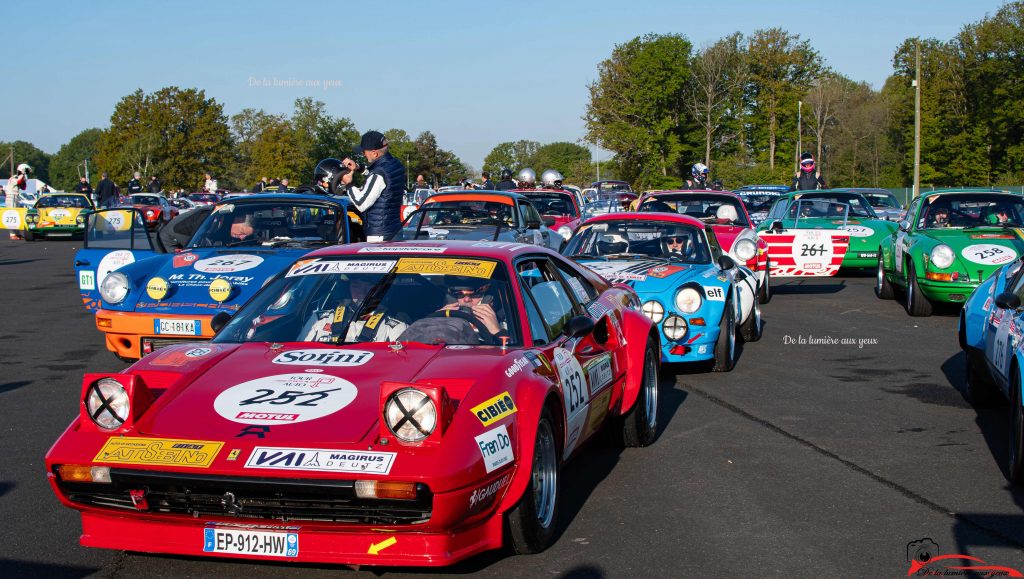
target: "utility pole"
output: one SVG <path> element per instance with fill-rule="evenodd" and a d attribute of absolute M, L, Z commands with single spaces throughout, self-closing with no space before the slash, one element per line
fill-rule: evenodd
<path fill-rule="evenodd" d="M 915 90 L 915 134 L 914 157 L 914 166 L 913 197 L 916 198 L 920 195 L 920 143 L 921 129 L 920 114 L 921 82 L 921 70 L 920 47 L 919 42 L 916 45 L 916 77 L 913 83 Z"/>
<path fill-rule="evenodd" d="M 796 159 L 796 164 L 795 171 L 799 174 L 800 168 L 800 161 L 802 150 L 802 101 L 798 101 L 798 135 L 795 159 Z"/>
<path fill-rule="evenodd" d="M 85 159 L 84 161 L 86 182 L 90 182 L 89 174 L 88 159 Z"/>
<path fill-rule="evenodd" d="M 600 182 L 600 161 L 601 163 L 600 156 L 600 146 L 596 146 L 596 152 L 595 150 L 597 160 L 596 167 L 596 177 L 597 175 L 596 181 Z"/>

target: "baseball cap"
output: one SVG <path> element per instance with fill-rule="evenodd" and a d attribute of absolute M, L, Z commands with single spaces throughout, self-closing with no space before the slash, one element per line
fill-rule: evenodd
<path fill-rule="evenodd" d="M 354 151 L 357 155 L 367 150 L 377 150 L 388 146 L 388 142 L 385 136 L 381 133 L 377 131 L 369 131 L 361 136 L 360 144 L 354 147 Z"/>

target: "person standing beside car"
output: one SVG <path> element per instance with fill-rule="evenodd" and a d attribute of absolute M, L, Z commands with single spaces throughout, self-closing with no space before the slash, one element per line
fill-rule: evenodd
<path fill-rule="evenodd" d="M 132 179 L 130 179 L 127 185 L 127 191 L 129 195 L 142 192 L 143 188 L 142 184 L 140 180 L 142 176 L 140 172 L 135 172 Z"/>
<path fill-rule="evenodd" d="M 482 171 L 482 182 L 479 189 L 488 190 L 494 190 L 495 185 L 490 178 L 490 173 L 487 171 Z"/>
<path fill-rule="evenodd" d="M 822 178 L 820 171 L 816 169 L 815 161 L 812 154 L 808 152 L 804 152 L 801 156 L 800 165 L 800 169 L 794 177 L 790 191 L 827 189 L 826 181 Z"/>
<path fill-rule="evenodd" d="M 501 191 L 512 190 L 518 187 L 517 183 L 512 178 L 512 171 L 507 168 L 502 168 L 500 175 L 500 180 L 497 186 L 497 190 Z"/>
<path fill-rule="evenodd" d="M 110 180 L 107 173 L 103 172 L 101 176 L 102 177 L 96 188 L 96 192 L 98 207 L 103 208 L 109 208 L 117 195 L 115 183 L 111 180 Z"/>
<path fill-rule="evenodd" d="M 348 187 L 348 195 L 353 203 L 363 216 L 365 232 L 368 242 L 389 241 L 401 229 L 401 210 L 407 177 L 405 168 L 400 161 L 388 152 L 388 142 L 385 136 L 377 131 L 370 131 L 362 135 L 360 143 L 353 151 L 357 154 L 363 153 L 370 165 L 363 167 L 347 157 L 341 162 L 351 171 L 342 177 L 341 183 Z M 368 176 L 363 188 L 351 186 L 355 171 L 363 171 Z"/>
<path fill-rule="evenodd" d="M 210 173 L 205 173 L 204 176 L 205 179 L 204 184 L 204 190 L 206 193 L 215 194 L 217 193 L 218 184 L 216 180 L 214 179 Z"/>
<path fill-rule="evenodd" d="M 151 177 L 148 187 L 148 192 L 156 194 L 162 192 L 162 184 L 155 175 Z"/>
<path fill-rule="evenodd" d="M 80 182 L 74 187 L 73 192 L 83 194 L 89 196 L 95 205 L 96 200 L 93 196 L 93 189 L 85 176 L 80 177 Z"/>

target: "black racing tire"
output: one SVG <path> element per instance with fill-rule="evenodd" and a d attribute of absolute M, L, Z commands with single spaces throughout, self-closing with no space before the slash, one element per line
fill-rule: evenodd
<path fill-rule="evenodd" d="M 26 242 L 32 242 L 36 240 L 37 238 L 35 234 L 31 230 L 27 230 L 23 233 L 23 237 Z"/>
<path fill-rule="evenodd" d="M 1022 409 L 1020 375 L 1019 369 L 1015 365 L 1011 372 L 1010 381 L 1011 416 L 1010 420 L 1007 470 L 1010 483 L 1018 486 L 1024 484 L 1024 407 Z"/>
<path fill-rule="evenodd" d="M 975 407 L 991 406 L 1001 402 L 1002 396 L 988 371 L 983 352 L 970 347 L 966 352 L 966 377 L 968 398 Z"/>
<path fill-rule="evenodd" d="M 772 297 L 771 284 L 770 261 L 766 261 L 766 266 L 764 282 L 759 286 L 758 295 L 761 305 L 769 303 Z"/>
<path fill-rule="evenodd" d="M 961 349 L 966 352 L 969 351 L 969 347 L 967 343 L 966 332 L 966 323 L 965 314 L 963 310 L 962 310 L 959 317 L 958 332 L 958 343 Z"/>
<path fill-rule="evenodd" d="M 716 342 L 714 352 L 714 360 L 712 368 L 712 372 L 729 372 L 735 367 L 736 338 L 735 315 L 731 300 L 725 301 L 725 310 L 719 325 L 719 336 Z"/>
<path fill-rule="evenodd" d="M 507 520 L 512 549 L 519 554 L 529 554 L 542 552 L 553 543 L 558 520 L 558 512 L 561 456 L 556 426 L 550 410 L 545 406 L 539 419 L 536 438 L 533 447 L 533 463 L 531 468 L 530 481 L 520 501 L 507 515 Z"/>
<path fill-rule="evenodd" d="M 755 293 L 752 310 L 750 316 L 741 324 L 740 331 L 742 337 L 745 342 L 755 342 L 761 339 L 763 333 L 759 295 Z"/>
<path fill-rule="evenodd" d="M 927 317 L 932 315 L 932 304 L 920 289 L 917 279 L 914 265 L 911 260 L 907 265 L 907 284 L 905 308 L 909 315 L 915 317 Z"/>
<path fill-rule="evenodd" d="M 621 429 L 622 445 L 626 447 L 644 447 L 650 445 L 656 437 L 657 429 L 659 390 L 658 372 L 660 359 L 660 355 L 655 340 L 649 339 L 645 353 L 643 370 L 639 387 L 639 394 L 633 406 L 621 419 Z"/>
<path fill-rule="evenodd" d="M 895 298 L 895 292 L 891 283 L 886 277 L 884 267 L 884 260 L 880 249 L 879 254 L 876 277 L 876 282 L 874 290 L 877 297 L 884 300 L 891 300 Z"/>

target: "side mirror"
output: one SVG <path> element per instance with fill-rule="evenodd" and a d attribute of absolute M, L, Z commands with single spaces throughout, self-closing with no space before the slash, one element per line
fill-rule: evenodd
<path fill-rule="evenodd" d="M 732 269 L 736 267 L 736 263 L 729 255 L 723 255 L 718 258 L 718 266 L 723 270 L 728 270 Z"/>
<path fill-rule="evenodd" d="M 590 334 L 594 329 L 596 324 L 591 318 L 584 316 L 576 316 L 567 321 L 563 329 L 563 334 L 569 338 L 578 338 Z"/>
<path fill-rule="evenodd" d="M 910 222 L 906 220 L 904 220 L 899 222 L 898 226 L 899 230 L 906 232 L 908 232 L 910 228 Z"/>
<path fill-rule="evenodd" d="M 780 233 L 784 228 L 782 221 L 776 220 L 771 223 L 769 230 L 774 233 Z"/>
<path fill-rule="evenodd" d="M 219 332 L 230 320 L 232 316 L 228 313 L 223 311 L 216 314 L 211 320 L 210 324 L 211 328 L 215 334 Z"/>
<path fill-rule="evenodd" d="M 541 225 L 541 222 L 536 220 L 530 220 L 526 221 L 525 225 L 527 229 L 539 229 Z"/>
<path fill-rule="evenodd" d="M 544 217 L 543 216 L 542 221 L 545 226 L 550 227 L 554 226 L 556 220 L 552 217 Z"/>
<path fill-rule="evenodd" d="M 1001 309 L 1010 310 L 1015 310 L 1021 306 L 1021 301 L 1017 295 L 1011 292 L 1004 292 L 996 296 L 995 301 L 995 305 Z"/>

